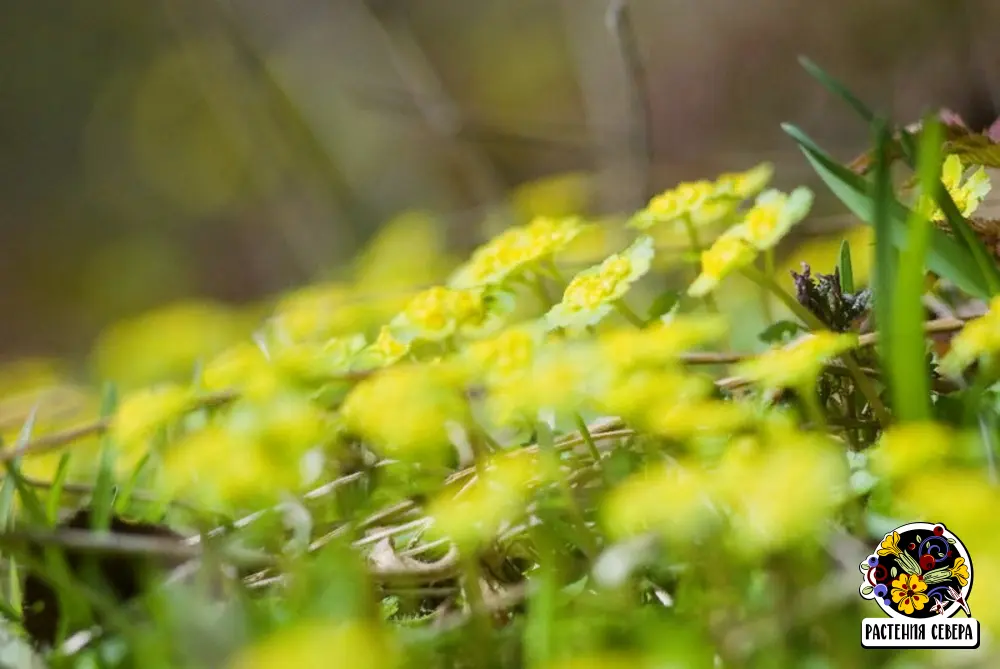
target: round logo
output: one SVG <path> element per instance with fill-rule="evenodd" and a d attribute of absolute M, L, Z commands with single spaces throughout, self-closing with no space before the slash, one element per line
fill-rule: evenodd
<path fill-rule="evenodd" d="M 962 542 L 942 524 L 918 522 L 903 525 L 888 533 L 874 551 L 859 567 L 864 577 L 859 591 L 863 598 L 875 601 L 885 613 L 894 618 L 911 619 L 925 619 L 939 616 L 952 617 L 961 609 L 971 618 L 968 601 L 973 579 L 973 568 L 968 552 Z"/>

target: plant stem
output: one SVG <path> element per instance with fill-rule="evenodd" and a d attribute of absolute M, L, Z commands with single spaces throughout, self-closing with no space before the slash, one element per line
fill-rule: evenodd
<path fill-rule="evenodd" d="M 819 319 L 782 288 L 772 279 L 764 275 L 754 267 L 748 266 L 741 271 L 745 276 L 762 287 L 766 287 L 776 297 L 786 305 L 792 313 L 813 330 L 824 330 L 828 329 Z M 891 416 L 878 394 L 870 379 L 865 375 L 851 353 L 847 352 L 841 356 L 841 360 L 850 373 L 858 389 L 865 397 L 879 421 L 884 427 L 891 422 Z"/>
<path fill-rule="evenodd" d="M 599 465 L 602 459 L 601 454 L 592 436 L 586 423 L 580 414 L 575 414 L 574 418 L 580 432 L 582 438 L 587 447 L 589 452 L 595 463 Z"/>
<path fill-rule="evenodd" d="M 492 636 L 487 612 L 481 588 L 480 577 L 481 572 L 477 556 L 470 556 L 464 560 L 464 589 L 471 616 L 473 632 L 477 640 L 476 647 L 476 659 L 479 666 L 485 667 L 489 666 L 489 649 Z"/>
<path fill-rule="evenodd" d="M 769 291 L 765 288 L 761 286 L 761 296 L 762 306 L 766 320 L 770 323 L 773 322 L 773 312 L 771 305 Z M 770 248 L 764 252 L 764 273 L 766 277 L 773 279 L 775 273 L 774 268 L 774 250 Z"/>
<path fill-rule="evenodd" d="M 620 314 L 624 317 L 633 325 L 640 329 L 641 329 L 645 326 L 645 322 L 630 308 L 629 308 L 622 298 L 613 303 L 615 307 Z"/>
<path fill-rule="evenodd" d="M 689 238 L 691 249 L 700 256 L 702 252 L 702 247 L 699 240 L 695 226 L 688 215 L 684 215 L 683 220 Z M 718 306 L 712 293 L 708 291 L 703 298 L 706 306 L 711 313 L 719 313 Z"/>

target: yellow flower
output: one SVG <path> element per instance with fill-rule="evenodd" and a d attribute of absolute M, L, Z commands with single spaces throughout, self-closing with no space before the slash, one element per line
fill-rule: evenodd
<path fill-rule="evenodd" d="M 446 256 L 447 234 L 441 219 L 431 213 L 417 210 L 408 210 L 395 216 L 380 227 L 354 262 L 355 285 L 363 288 L 365 292 L 389 293 L 439 282 L 452 265 L 452 259 Z M 350 329 L 363 329 L 363 324 L 354 324 Z"/>
<path fill-rule="evenodd" d="M 941 178 L 942 182 L 962 216 L 967 217 L 973 214 L 991 189 L 989 178 L 984 169 L 980 167 L 973 172 L 963 184 L 962 179 L 965 169 L 958 155 L 950 154 L 944 161 Z M 925 194 L 920 197 L 916 209 L 932 220 L 945 220 L 945 215 L 933 199 Z"/>
<path fill-rule="evenodd" d="M 415 338 L 431 340 L 439 340 L 452 336 L 456 331 L 462 317 L 468 318 L 475 315 L 476 306 L 482 313 L 483 307 L 480 293 L 464 293 L 441 286 L 435 286 L 419 293 L 411 299 L 401 314 L 392 324 L 397 333 L 405 331 L 409 334 L 400 338 L 405 341 Z"/>
<path fill-rule="evenodd" d="M 178 495 L 190 496 L 202 503 L 217 508 L 229 508 L 256 499 L 267 499 L 278 489 L 291 487 L 295 480 L 288 481 L 288 467 L 276 467 L 261 448 L 251 438 L 220 426 L 212 425 L 185 436 L 172 445 L 164 456 L 160 474 L 165 493 L 171 497 Z"/>
<path fill-rule="evenodd" d="M 391 328 L 383 325 L 380 330 L 376 340 L 360 351 L 354 360 L 354 366 L 360 369 L 378 368 L 390 365 L 400 360 L 410 352 L 411 347 L 409 343 L 401 341 L 396 338 Z"/>
<path fill-rule="evenodd" d="M 345 284 L 327 283 L 303 287 L 282 297 L 277 304 L 270 326 L 278 340 L 295 342 L 304 341 L 324 341 L 334 336 L 357 330 L 366 319 L 365 313 L 369 307 L 366 303 L 356 300 L 351 288 Z"/>
<path fill-rule="evenodd" d="M 941 363 L 941 368 L 949 374 L 957 375 L 966 367 L 981 356 L 992 354 L 1000 351 L 1000 297 L 994 297 L 990 303 L 988 312 L 984 315 L 965 324 L 962 330 L 952 339 L 951 348 Z"/>
<path fill-rule="evenodd" d="M 327 414 L 307 398 L 297 394 L 283 393 L 262 402 L 241 400 L 228 407 L 225 414 L 217 417 L 209 424 L 184 436 L 164 450 L 162 474 L 164 484 L 169 492 L 195 495 L 201 502 L 217 507 L 262 501 L 269 503 L 276 501 L 280 492 L 293 491 L 310 482 L 316 472 L 303 471 L 303 459 L 308 451 L 323 444 L 332 426 Z"/>
<path fill-rule="evenodd" d="M 295 459 L 309 449 L 321 444 L 326 434 L 329 424 L 327 414 L 307 398 L 299 394 L 287 393 L 270 399 L 266 403 L 242 402 L 232 409 L 230 420 L 259 440 L 263 445 L 279 455 Z"/>
<path fill-rule="evenodd" d="M 802 187 L 796 189 L 789 195 L 773 189 L 766 191 L 759 196 L 755 204 L 746 214 L 742 223 L 734 228 L 745 240 L 759 250 L 771 249 L 783 238 L 794 225 L 805 217 L 811 207 L 813 196 L 809 189 Z"/>
<path fill-rule="evenodd" d="M 877 446 L 872 453 L 873 472 L 894 479 L 903 479 L 912 474 L 934 468 L 945 459 L 948 450 L 943 446 L 954 444 L 956 437 L 947 427 L 937 423 L 909 423 L 890 427 L 884 432 Z"/>
<path fill-rule="evenodd" d="M 119 406 L 111 422 L 110 433 L 119 444 L 126 447 L 134 445 L 147 439 L 159 428 L 178 418 L 191 407 L 192 394 L 189 390 L 175 385 L 170 385 L 149 389 L 140 390 L 126 397 Z"/>
<path fill-rule="evenodd" d="M 729 501 L 735 511 L 734 528 L 740 547 L 750 553 L 793 545 L 799 546 L 804 540 L 815 541 L 822 537 L 824 523 L 842 500 L 847 487 L 848 471 L 846 460 L 828 439 L 800 434 L 773 444 L 755 454 L 729 459 L 727 465 L 737 467 L 736 471 L 723 472 L 718 482 L 730 482 L 729 488 L 717 490 L 720 497 Z M 730 484 L 735 481 L 740 482 L 735 487 Z"/>
<path fill-rule="evenodd" d="M 593 190 L 593 177 L 585 172 L 569 172 L 554 174 L 519 185 L 510 195 L 515 210 L 523 220 L 530 220 L 538 216 L 564 217 L 586 209 Z"/>
<path fill-rule="evenodd" d="M 957 579 L 961 587 L 963 587 L 967 585 L 969 578 L 969 570 L 963 557 L 957 557 L 955 562 L 950 571 L 951 576 Z"/>
<path fill-rule="evenodd" d="M 757 253 L 754 247 L 738 234 L 732 232 L 728 232 L 718 238 L 709 249 L 702 252 L 701 257 L 702 271 L 688 290 L 688 294 L 693 297 L 701 297 L 714 290 L 723 279 L 730 274 L 752 263 L 756 257 Z"/>
<path fill-rule="evenodd" d="M 891 596 L 900 611 L 907 615 L 911 615 L 916 611 L 922 610 L 924 605 L 930 600 L 925 593 L 927 585 L 919 575 L 903 573 L 892 584 Z"/>
<path fill-rule="evenodd" d="M 757 195 L 770 181 L 773 175 L 773 164 L 764 162 L 744 172 L 722 174 L 716 179 L 714 192 L 716 196 L 722 196 L 744 200 Z"/>
<path fill-rule="evenodd" d="M 857 335 L 848 333 L 842 334 L 825 331 L 821 331 L 806 335 L 784 347 L 770 350 L 740 365 L 736 371 L 750 380 L 770 389 L 807 387 L 814 383 L 825 364 L 832 358 L 857 346 L 858 340 Z"/>
<path fill-rule="evenodd" d="M 578 330 L 597 323 L 613 310 L 613 304 L 624 296 L 631 286 L 649 271 L 654 253 L 653 240 L 647 236 L 641 236 L 629 247 L 620 253 L 608 257 L 601 265 L 585 270 L 574 277 L 566 288 L 561 302 L 552 307 L 546 316 L 547 323 L 553 328 L 563 327 L 572 330 Z"/>
<path fill-rule="evenodd" d="M 348 372 L 355 357 L 361 352 L 365 345 L 364 335 L 356 334 L 347 336 L 331 338 L 324 343 L 312 342 L 301 342 L 290 345 L 284 344 L 273 346 L 270 351 L 271 361 L 275 371 L 285 380 L 295 383 L 320 383 Z"/>
<path fill-rule="evenodd" d="M 396 316 L 390 324 L 394 337 L 402 343 L 409 343 L 415 340 L 442 341 L 462 332 L 472 334 L 486 332 L 502 323 L 502 318 L 510 312 L 514 306 L 509 293 L 481 288 L 455 289 L 442 286 L 435 286 L 418 293 L 407 304 L 401 313 Z"/>
<path fill-rule="evenodd" d="M 351 669 L 393 669 L 401 665 L 401 655 L 391 638 L 372 624 L 354 621 L 316 621 L 312 622 L 300 622 L 244 649 L 227 665 L 227 669 L 271 669 L 283 666 L 298 669 L 325 669 L 331 665 L 331 658 L 348 658 Z"/>
<path fill-rule="evenodd" d="M 683 182 L 672 189 L 655 196 L 649 203 L 644 212 L 645 216 L 634 219 L 632 226 L 641 229 L 646 229 L 659 222 L 669 222 L 695 213 L 711 199 L 715 193 L 714 185 L 710 181 L 701 180 L 693 182 Z"/>
<path fill-rule="evenodd" d="M 622 539 L 652 531 L 658 532 L 676 540 L 690 540 L 710 530 L 712 522 L 718 518 L 711 494 L 711 477 L 697 464 L 688 465 L 658 466 L 632 476 L 610 492 L 601 509 L 604 524 L 609 534 L 618 539 Z"/>
<path fill-rule="evenodd" d="M 687 374 L 680 370 L 651 370 L 641 369 L 623 372 L 610 382 L 609 387 L 600 395 L 599 404 L 609 413 L 635 422 L 640 425 L 663 426 L 665 418 L 663 412 L 676 408 L 682 413 L 693 407 L 688 403 L 707 397 L 715 388 L 709 378 Z M 671 427 L 679 429 L 683 420 L 675 415 Z M 713 411 L 706 421 L 712 423 L 721 417 Z M 698 416 L 687 416 L 686 419 L 696 419 Z"/>
<path fill-rule="evenodd" d="M 603 396 L 607 387 L 610 370 L 594 366 L 591 350 L 585 347 L 562 346 L 546 348 L 536 352 L 530 365 L 524 373 L 505 376 L 492 376 L 488 390 L 487 405 L 489 414 L 496 423 L 503 425 L 519 424 L 525 421 L 536 422 L 541 411 L 550 411 L 560 414 L 575 412 L 592 403 L 594 398 Z"/>
<path fill-rule="evenodd" d="M 473 372 L 494 379 L 506 379 L 525 373 L 532 363 L 536 350 L 542 342 L 541 328 L 533 324 L 527 324 L 508 328 L 489 338 L 473 342 L 466 348 L 464 353 L 472 368 Z"/>
<path fill-rule="evenodd" d="M 726 334 L 728 327 L 727 321 L 720 317 L 680 316 L 668 322 L 660 321 L 641 330 L 632 327 L 616 329 L 600 336 L 598 343 L 601 357 L 619 369 L 628 369 L 645 366 L 656 366 L 675 362 L 681 354 L 707 342 L 716 341 Z"/>
<path fill-rule="evenodd" d="M 891 534 L 887 534 L 880 544 L 877 554 L 881 556 L 893 555 L 898 556 L 902 553 L 898 547 L 900 536 L 898 532 L 893 531 Z"/>
<path fill-rule="evenodd" d="M 453 288 L 469 288 L 496 285 L 517 277 L 523 272 L 534 268 L 542 261 L 550 259 L 576 238 L 584 226 L 578 217 L 554 218 L 541 216 L 535 218 L 530 224 L 509 229 L 474 251 L 470 260 L 454 273 L 449 281 L 449 286 Z"/>
<path fill-rule="evenodd" d="M 686 439 L 699 435 L 721 435 L 728 434 L 749 424 L 754 416 L 753 410 L 746 403 L 738 402 L 700 399 L 695 401 L 662 402 L 650 406 L 648 419 L 651 432 L 676 439 Z"/>
<path fill-rule="evenodd" d="M 458 497 L 448 493 L 443 494 L 430 505 L 429 514 L 434 520 L 434 530 L 447 537 L 464 551 L 473 552 L 477 546 L 494 538 L 504 524 L 513 522 L 523 514 L 533 488 L 547 478 L 537 455 L 528 451 L 520 451 L 507 455 L 495 456 L 481 468 L 486 472 Z"/>
<path fill-rule="evenodd" d="M 238 390 L 248 397 L 263 398 L 272 395 L 280 387 L 280 380 L 276 370 L 272 367 L 259 346 L 250 342 L 242 342 L 223 351 L 207 363 L 202 371 L 201 384 L 207 391 Z"/>
<path fill-rule="evenodd" d="M 967 468 L 937 466 L 911 475 L 898 483 L 894 491 L 890 510 L 894 517 L 931 518 L 948 526 L 960 528 L 960 535 L 966 543 L 970 541 L 969 537 L 979 533 L 983 536 L 992 536 L 994 532 L 996 509 L 1000 507 L 1000 492 L 984 477 L 971 475 Z M 948 490 L 948 496 L 928 494 L 928 490 Z"/>
<path fill-rule="evenodd" d="M 189 378 L 196 363 L 205 357 L 214 355 L 250 332 L 250 321 L 243 314 L 210 302 L 178 302 L 113 325 L 101 333 L 93 353 L 95 365 L 100 375 L 131 387 L 165 381 L 178 381 Z"/>
<path fill-rule="evenodd" d="M 721 174 L 714 182 L 703 180 L 682 183 L 652 198 L 646 207 L 635 215 L 629 223 L 630 227 L 645 230 L 659 223 L 669 223 L 685 218 L 695 225 L 702 226 L 720 222 L 732 214 L 740 202 L 755 195 L 767 185 L 773 173 L 773 167 L 766 162 L 745 172 Z"/>
<path fill-rule="evenodd" d="M 345 427 L 360 436 L 387 457 L 423 458 L 440 456 L 450 448 L 450 443 L 447 424 L 451 421 L 464 424 L 467 417 L 467 406 L 461 390 L 450 376 L 447 369 L 420 365 L 402 365 L 388 368 L 362 381 L 350 391 L 341 408 Z"/>

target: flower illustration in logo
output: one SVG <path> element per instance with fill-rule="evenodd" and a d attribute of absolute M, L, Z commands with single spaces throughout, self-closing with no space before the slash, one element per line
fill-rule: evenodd
<path fill-rule="evenodd" d="M 886 614 L 893 618 L 924 619 L 937 616 L 952 617 L 960 610 L 971 618 L 971 612 L 967 603 L 973 580 L 973 568 L 968 552 L 962 542 L 942 524 L 920 522 L 904 525 L 887 533 L 872 553 L 859 567 L 864 577 L 859 591 L 863 598 L 875 601 Z"/>
<path fill-rule="evenodd" d="M 919 575 L 903 573 L 892 584 L 892 599 L 896 604 L 898 609 L 908 615 L 913 614 L 914 610 L 921 610 L 929 600 L 926 594 L 927 585 Z"/>

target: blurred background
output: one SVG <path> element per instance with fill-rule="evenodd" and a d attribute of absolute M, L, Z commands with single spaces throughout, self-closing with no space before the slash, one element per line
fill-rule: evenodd
<path fill-rule="evenodd" d="M 615 12 L 611 0 L 100 0 L 5 0 L 0 24 L 0 359 L 57 357 L 83 360 L 109 325 L 172 304 L 171 318 L 191 318 L 204 331 L 225 331 L 233 320 L 204 320 L 310 282 L 335 279 L 387 221 L 436 235 L 433 244 L 458 255 L 502 227 L 534 214 L 580 211 L 597 217 L 631 211 L 674 182 L 774 161 L 777 187 L 810 184 L 821 196 L 806 236 L 848 224 L 778 125 L 793 121 L 845 160 L 866 147 L 866 130 L 853 114 L 806 75 L 795 59 L 804 53 L 850 85 L 862 98 L 908 122 L 930 107 L 949 106 L 980 127 L 996 117 L 991 94 L 1000 92 L 1000 44 L 991 32 L 1000 19 L 998 2 L 734 0 L 631 0 L 628 13 Z M 146 321 L 147 340 L 167 335 L 161 321 Z"/>

